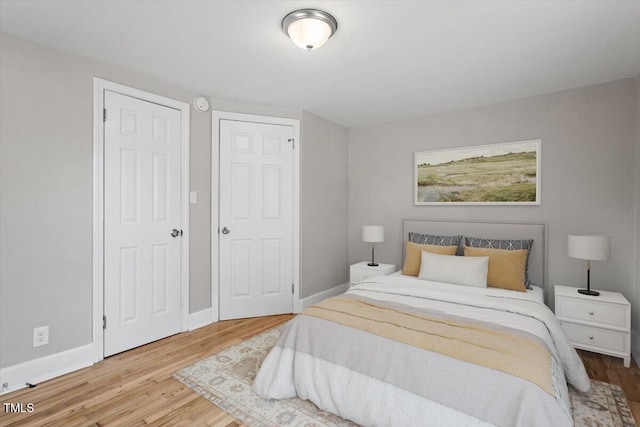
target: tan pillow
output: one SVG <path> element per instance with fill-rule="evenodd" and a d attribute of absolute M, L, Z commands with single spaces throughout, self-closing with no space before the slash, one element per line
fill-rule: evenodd
<path fill-rule="evenodd" d="M 520 250 L 490 249 L 492 248 L 479 248 L 464 246 L 464 256 L 489 256 L 489 264 L 487 282 L 488 287 L 500 288 L 520 291 L 525 292 L 525 273 L 528 250 L 524 249 Z"/>
<path fill-rule="evenodd" d="M 403 266 L 402 273 L 403 275 L 418 276 L 420 271 L 421 257 L 422 251 L 443 255 L 455 255 L 458 246 L 443 246 L 437 245 L 419 244 L 407 241 L 405 247 L 405 262 Z"/>

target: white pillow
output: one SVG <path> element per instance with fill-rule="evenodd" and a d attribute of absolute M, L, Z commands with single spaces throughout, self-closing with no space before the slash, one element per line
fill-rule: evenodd
<path fill-rule="evenodd" d="M 487 288 L 487 283 L 489 257 L 474 257 L 450 256 L 431 253 L 423 251 L 421 255 L 421 263 L 419 275 L 419 279 L 476 287 Z"/>

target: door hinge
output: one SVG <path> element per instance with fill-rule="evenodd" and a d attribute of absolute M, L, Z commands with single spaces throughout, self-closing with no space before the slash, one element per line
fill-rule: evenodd
<path fill-rule="evenodd" d="M 295 149 L 295 140 L 293 137 L 292 139 L 288 139 L 288 141 L 292 143 L 292 149 Z"/>
<path fill-rule="evenodd" d="M 103 110 L 103 122 L 106 122 L 107 118 L 107 111 L 105 107 Z"/>
<path fill-rule="evenodd" d="M 107 320 L 106 316 L 103 316 L 103 329 L 106 329 L 107 321 Z"/>
<path fill-rule="evenodd" d="M 292 284 L 292 295 L 294 292 L 294 284 Z"/>

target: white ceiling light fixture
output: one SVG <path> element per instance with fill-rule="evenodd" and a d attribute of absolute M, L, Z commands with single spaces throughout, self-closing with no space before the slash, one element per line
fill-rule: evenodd
<path fill-rule="evenodd" d="M 282 20 L 282 29 L 298 47 L 311 51 L 318 48 L 325 44 L 328 39 L 335 33 L 338 27 L 336 19 L 328 13 L 317 9 L 301 9 L 290 13 Z"/>

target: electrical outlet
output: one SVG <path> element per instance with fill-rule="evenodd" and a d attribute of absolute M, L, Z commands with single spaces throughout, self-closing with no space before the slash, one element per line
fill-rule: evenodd
<path fill-rule="evenodd" d="M 38 327 L 33 329 L 33 347 L 37 347 L 49 344 L 49 326 L 44 326 L 42 327 Z"/>

